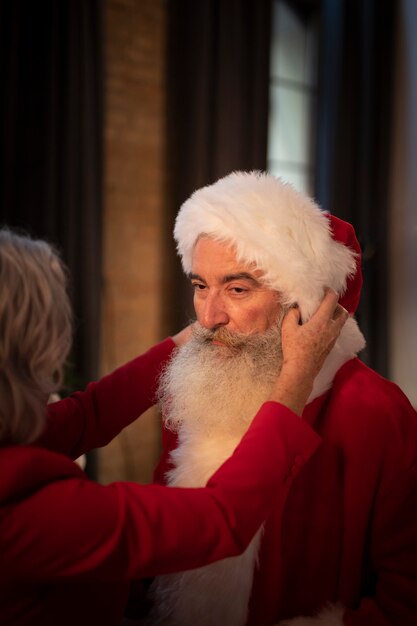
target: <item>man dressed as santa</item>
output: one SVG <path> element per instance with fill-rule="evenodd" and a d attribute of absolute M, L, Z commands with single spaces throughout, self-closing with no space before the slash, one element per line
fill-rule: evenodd
<path fill-rule="evenodd" d="M 196 320 L 192 342 L 177 350 L 161 378 L 159 393 L 164 419 L 164 450 L 155 478 L 172 486 L 200 487 L 233 452 L 261 403 L 265 402 L 282 364 L 280 344 L 282 318 L 289 307 L 299 306 L 302 323 L 310 319 L 329 287 L 340 294 L 339 302 L 351 314 L 316 379 L 302 418 L 322 441 L 310 460 L 297 455 L 286 499 L 281 499 L 244 554 L 199 569 L 157 578 L 151 589 L 155 605 L 149 622 L 174 626 L 366 625 L 371 626 L 411 626 L 417 624 L 417 415 L 400 389 L 364 365 L 356 356 L 366 344 L 353 316 L 359 301 L 362 282 L 359 247 L 352 226 L 324 212 L 311 200 L 281 180 L 261 172 L 236 172 L 194 193 L 179 210 L 174 233 L 183 267 L 193 286 Z"/>

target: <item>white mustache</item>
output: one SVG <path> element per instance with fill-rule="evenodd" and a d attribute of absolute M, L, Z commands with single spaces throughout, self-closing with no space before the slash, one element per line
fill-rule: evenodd
<path fill-rule="evenodd" d="M 241 333 L 233 332 L 224 327 L 213 330 L 204 328 L 197 321 L 193 327 L 193 337 L 200 343 L 211 343 L 214 341 L 218 341 L 231 348 L 238 348 L 247 344 L 250 336 Z"/>

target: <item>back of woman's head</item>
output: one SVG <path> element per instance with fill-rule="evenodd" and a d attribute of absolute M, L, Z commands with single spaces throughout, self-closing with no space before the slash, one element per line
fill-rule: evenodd
<path fill-rule="evenodd" d="M 63 367 L 70 348 L 72 335 L 71 310 L 66 288 L 66 271 L 58 255 L 48 243 L 17 234 L 7 229 L 0 229 L 0 442 L 23 444 L 31 443 L 43 431 L 46 403 L 49 395 L 60 388 L 62 381 Z"/>

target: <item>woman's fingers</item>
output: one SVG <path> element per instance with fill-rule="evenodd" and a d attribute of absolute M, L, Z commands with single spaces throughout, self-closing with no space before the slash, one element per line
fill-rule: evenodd
<path fill-rule="evenodd" d="M 332 318 L 336 309 L 338 305 L 338 301 L 339 295 L 332 289 L 328 289 L 323 298 L 316 312 L 312 317 L 312 319 L 315 318 L 319 320 L 324 319 L 328 319 Z"/>

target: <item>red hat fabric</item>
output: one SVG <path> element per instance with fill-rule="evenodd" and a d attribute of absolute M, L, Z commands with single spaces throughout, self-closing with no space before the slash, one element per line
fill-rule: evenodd
<path fill-rule="evenodd" d="M 333 238 L 349 248 L 356 253 L 356 272 L 348 277 L 346 286 L 346 290 L 339 300 L 339 303 L 351 314 L 355 313 L 359 303 L 361 290 L 363 282 L 363 277 L 361 267 L 361 250 L 353 226 L 349 223 L 342 220 L 331 214 L 327 214 L 331 227 L 331 231 Z"/>

